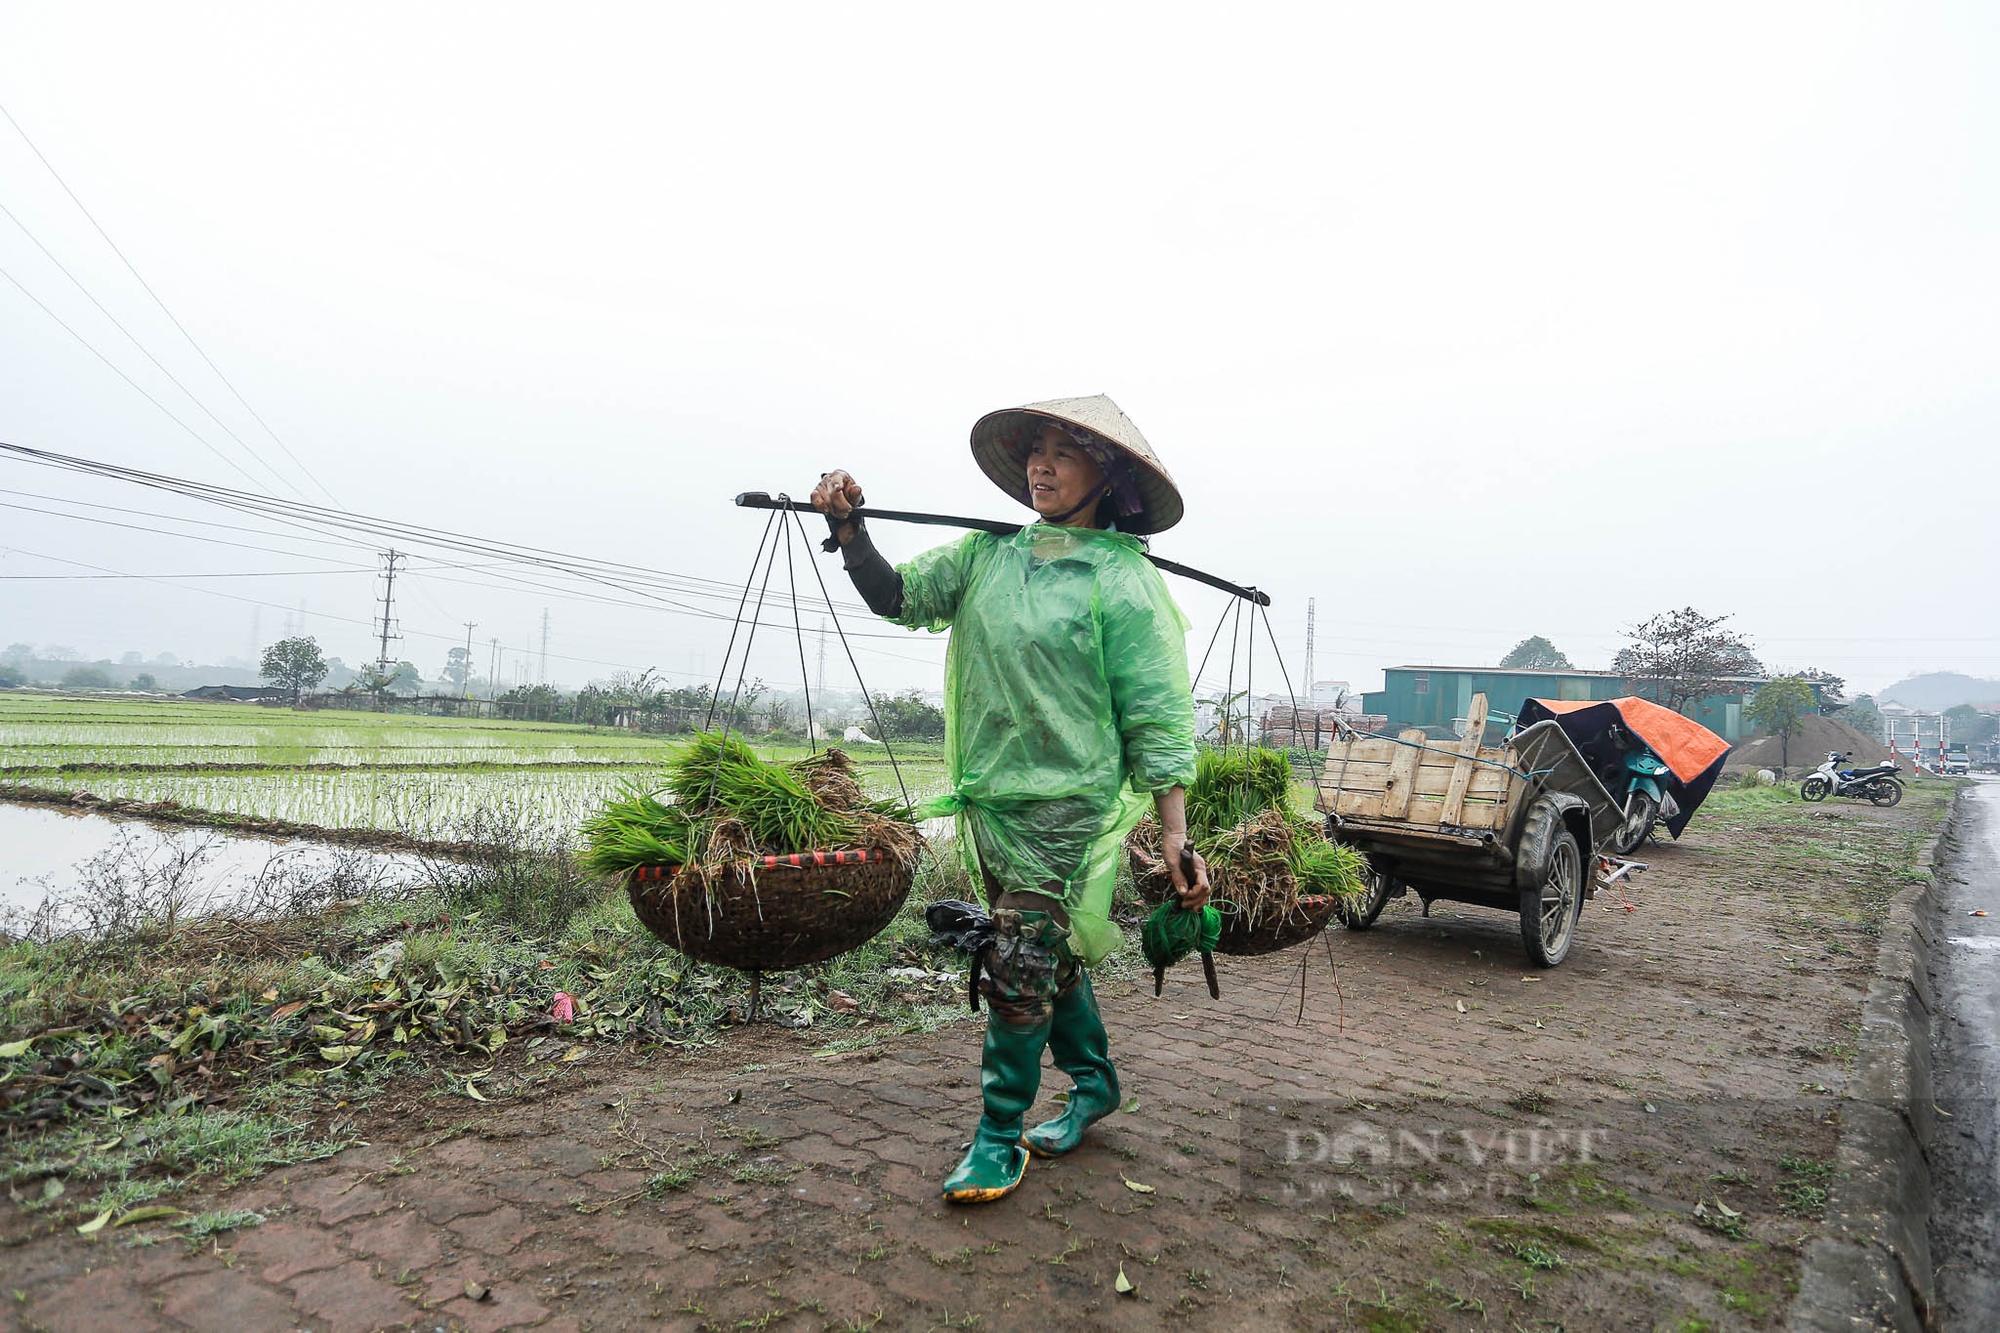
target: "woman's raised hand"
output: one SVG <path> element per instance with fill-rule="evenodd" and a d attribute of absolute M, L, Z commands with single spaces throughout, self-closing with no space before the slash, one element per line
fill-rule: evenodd
<path fill-rule="evenodd" d="M 810 501 L 815 509 L 836 519 L 845 518 L 852 509 L 864 506 L 863 490 L 847 471 L 837 469 L 824 474 L 811 494 Z"/>

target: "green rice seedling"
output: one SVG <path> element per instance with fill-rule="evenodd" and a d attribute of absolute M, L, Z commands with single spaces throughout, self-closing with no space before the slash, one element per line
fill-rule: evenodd
<path fill-rule="evenodd" d="M 628 788 L 583 825 L 584 844 L 576 859 L 585 872 L 608 877 L 640 866 L 684 864 L 694 858 L 689 854 L 698 833 L 685 809 L 660 802 L 653 793 Z"/>
<path fill-rule="evenodd" d="M 1300 898 L 1359 894 L 1366 863 L 1356 850 L 1330 843 L 1317 821 L 1295 812 L 1290 805 L 1291 771 L 1286 755 L 1276 750 L 1253 748 L 1246 750 L 1206 751 L 1198 755 L 1195 780 L 1186 793 L 1189 838 L 1209 865 L 1217 899 L 1242 909 L 1253 924 L 1270 916 L 1283 920 L 1299 910 Z M 1152 856 L 1159 856 L 1160 835 L 1157 823 L 1148 819 L 1132 835 Z"/>
<path fill-rule="evenodd" d="M 1330 842 L 1309 821 L 1299 820 L 1300 825 L 1293 843 L 1292 864 L 1303 894 L 1309 896 L 1354 896 L 1360 892 L 1366 867 L 1365 858 L 1355 848 Z"/>
<path fill-rule="evenodd" d="M 852 813 L 827 809 L 789 769 L 750 756 L 745 759 L 723 758 L 715 766 L 715 806 L 741 821 L 759 846 L 788 851 L 835 846 L 851 838 L 859 829 Z"/>
<path fill-rule="evenodd" d="M 1280 751 L 1259 748 L 1243 750 L 1204 750 L 1197 756 L 1196 779 L 1185 796 L 1190 833 L 1198 841 L 1243 823 L 1268 809 L 1283 809 L 1286 805 L 1291 778 L 1289 763 Z"/>
<path fill-rule="evenodd" d="M 899 855 L 914 856 L 916 841 L 906 807 L 869 798 L 852 772 L 851 761 L 834 750 L 787 765 L 760 759 L 740 738 L 704 732 L 668 765 L 665 780 L 673 801 L 664 803 L 656 792 L 628 788 L 586 823 L 580 864 L 594 873 L 612 875 L 644 865 L 701 866 L 705 875 L 729 861 L 752 852 L 785 853 L 864 845 L 887 847 Z"/>
<path fill-rule="evenodd" d="M 761 762 L 750 747 L 738 736 L 722 732 L 703 732 L 696 735 L 684 750 L 667 764 L 667 787 L 682 804 L 694 810 L 706 810 L 717 803 L 724 763 L 757 764 Z"/>

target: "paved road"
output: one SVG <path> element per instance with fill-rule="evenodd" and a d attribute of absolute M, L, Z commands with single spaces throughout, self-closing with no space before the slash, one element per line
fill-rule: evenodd
<path fill-rule="evenodd" d="M 1946 1330 L 2000 1330 L 2000 1155 L 1995 1122 L 2000 1116 L 2000 781 L 1984 781 L 1965 798 L 1971 805 L 1961 824 L 1958 853 L 1947 865 L 1942 897 L 1944 943 L 1933 965 L 1941 1012 L 1934 1062 L 1938 1105 L 1952 1116 L 1939 1135 L 1934 1175 L 1940 1184 L 1931 1237 Z M 1979 908 L 1993 914 L 1983 919 L 1968 915 Z"/>
<path fill-rule="evenodd" d="M 1938 808 L 1916 791 L 1899 809 L 1790 807 L 1747 822 L 1712 813 L 1689 839 L 1650 850 L 1647 876 L 1590 904 L 1573 953 L 1559 969 L 1528 967 L 1513 916 L 1396 901 L 1374 930 L 1263 958 L 1218 959 L 1224 996 L 1215 1003 L 1184 965 L 1157 1000 L 1144 973 L 1101 989 L 1129 1104 L 1066 1160 L 1035 1164 L 1017 1196 L 980 1209 L 944 1209 L 936 1194 L 976 1115 L 978 1024 L 965 1021 L 834 1056 L 819 1033 L 755 1028 L 691 1056 L 598 1051 L 567 1065 L 577 1082 L 530 1102 L 480 1105 L 416 1079 L 363 1107 L 365 1145 L 185 1205 L 258 1212 L 266 1222 L 191 1250 L 169 1225 L 78 1238 L 69 1223 L 0 1196 L 0 1328 L 60 1333 L 246 1333 L 264 1329 L 354 1333 L 407 1324 L 462 1333 L 877 1328 L 1077 1326 L 1104 1329 L 1630 1330 L 1767 1327 L 1782 1315 L 1799 1250 L 1818 1228 L 1794 1168 L 1832 1158 L 1838 1132 L 1814 1097 L 1839 1095 L 1860 1002 L 1874 976 L 1870 922 Z M 1289 1175 L 1256 1155 L 1252 1126 L 1349 1142 L 1348 1156 Z M 1283 1197 L 1290 1183 L 1357 1186 L 1356 1200 Z M 1562 1150 L 1592 1134 L 1594 1160 Z M 1301 962 L 1311 984 L 1298 1020 Z"/>

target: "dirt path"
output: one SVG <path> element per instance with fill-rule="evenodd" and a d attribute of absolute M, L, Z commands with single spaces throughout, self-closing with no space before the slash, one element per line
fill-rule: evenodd
<path fill-rule="evenodd" d="M 1366 935 L 1335 934 L 1312 956 L 1304 1023 L 1297 1016 L 1299 954 L 1219 962 L 1224 999 L 1211 1004 L 1191 967 L 1170 978 L 1164 999 L 1126 984 L 1102 996 L 1131 1109 L 1104 1123 L 1072 1158 L 1034 1165 L 1017 1195 L 987 1208 L 945 1210 L 935 1192 L 976 1117 L 976 1029 L 971 1023 L 820 1059 L 821 1034 L 750 1030 L 697 1057 L 592 1057 L 583 1085 L 529 1104 L 487 1107 L 420 1086 L 373 1106 L 372 1144 L 217 1197 L 204 1206 L 257 1209 L 267 1223 L 191 1255 L 178 1244 L 28 1234 L 28 1214 L 6 1215 L 5 1308 L 23 1329 L 506 1328 L 1029 1328 L 1066 1318 L 1084 1327 L 1701 1330 L 1774 1326 L 1781 1320 L 1838 1130 L 1833 1112 L 1872 960 L 1872 923 L 1942 814 L 1945 793 L 1915 791 L 1900 809 L 1775 807 L 1704 818 L 1631 892 L 1591 903 L 1569 962 L 1545 974 L 1526 969 L 1513 918 L 1441 904 L 1429 921 L 1401 901 Z"/>

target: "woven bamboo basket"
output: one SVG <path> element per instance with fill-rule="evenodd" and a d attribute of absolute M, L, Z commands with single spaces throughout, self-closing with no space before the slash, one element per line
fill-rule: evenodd
<path fill-rule="evenodd" d="M 730 866 L 705 886 L 697 876 L 678 877 L 679 866 L 642 867 L 629 873 L 626 885 L 637 917 L 664 943 L 697 960 L 750 972 L 787 970 L 822 961 L 850 951 L 877 935 L 899 911 L 911 888 L 915 869 L 878 848 L 754 856 Z"/>
<path fill-rule="evenodd" d="M 1216 901 L 1222 912 L 1222 929 L 1216 952 L 1234 956 L 1253 956 L 1278 951 L 1307 941 L 1321 933 L 1333 918 L 1338 900 L 1331 896 L 1306 896 L 1298 898 L 1296 908 L 1282 915 L 1270 911 L 1253 921 L 1243 909 L 1218 894 Z M 1150 906 L 1157 906 L 1173 898 L 1172 882 L 1165 863 L 1129 838 L 1126 849 L 1139 896 Z M 1211 881 L 1220 890 L 1218 868 L 1211 866 Z"/>

